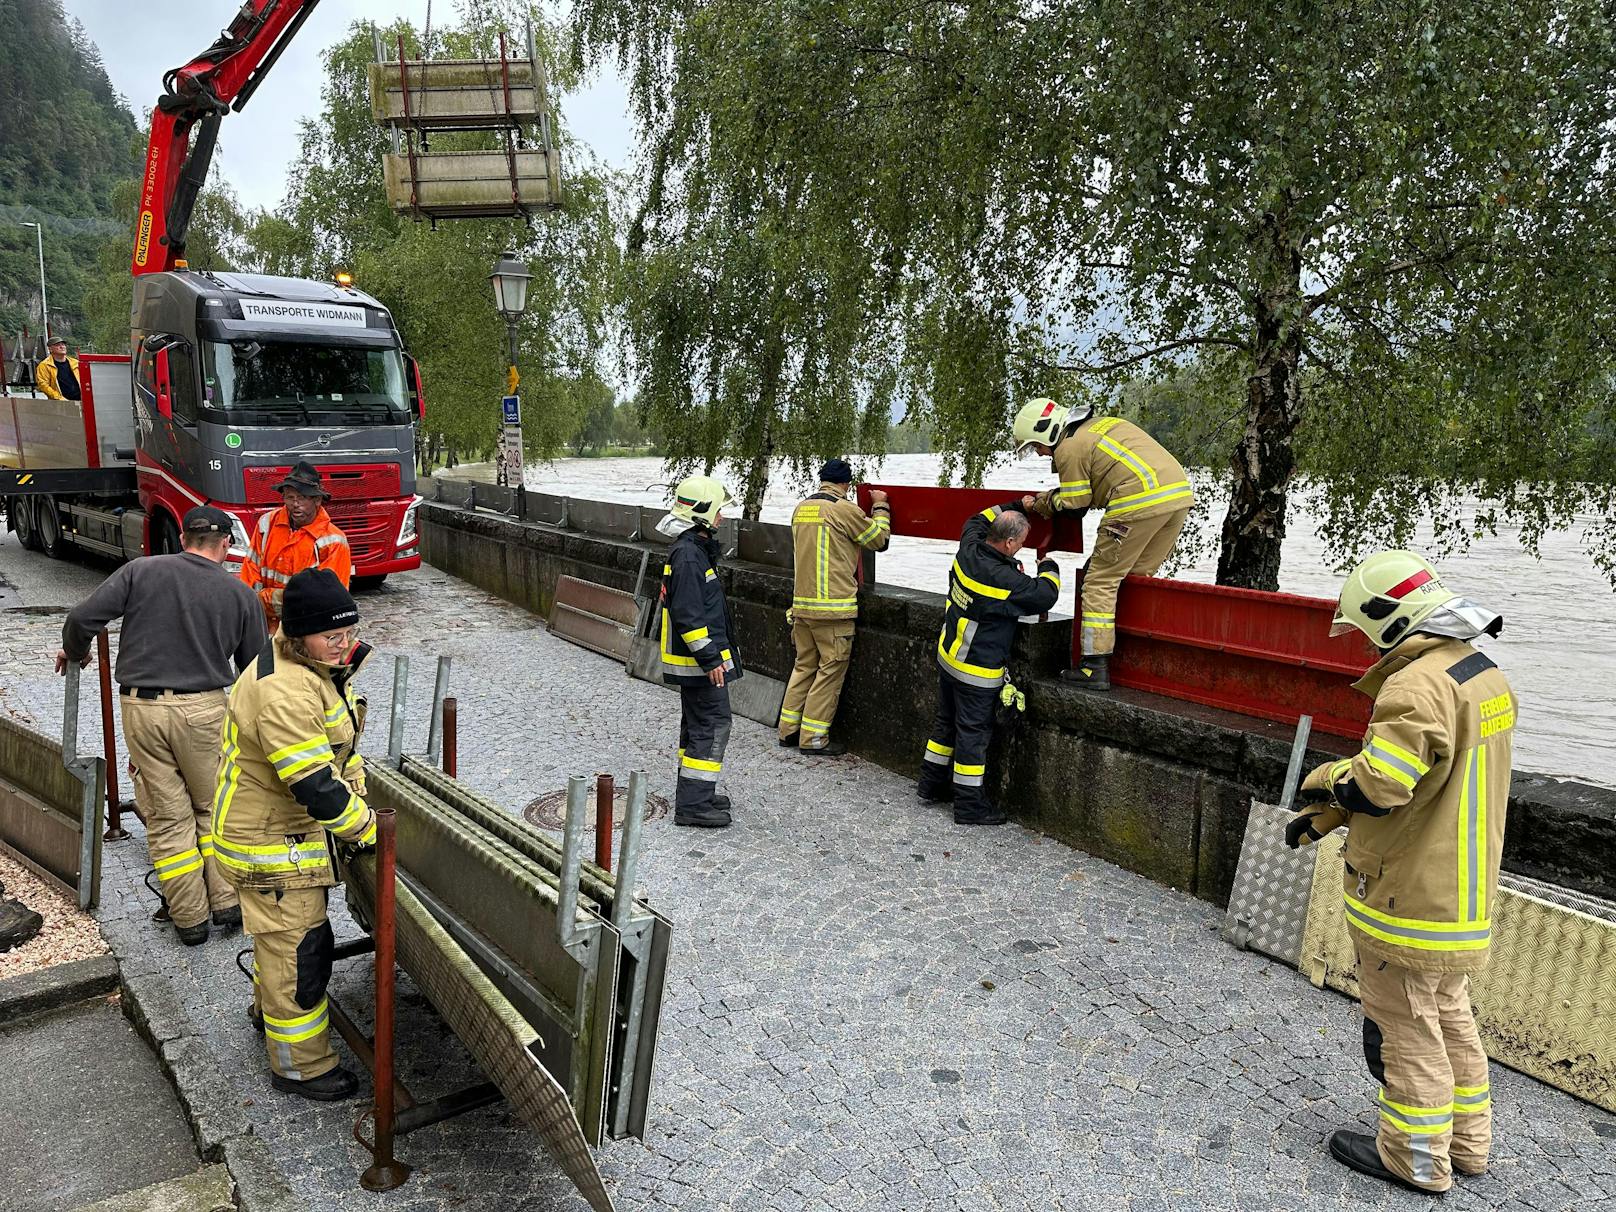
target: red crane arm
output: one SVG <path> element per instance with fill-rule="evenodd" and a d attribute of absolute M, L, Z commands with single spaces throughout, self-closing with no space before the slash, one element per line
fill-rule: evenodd
<path fill-rule="evenodd" d="M 164 75 L 164 91 L 153 112 L 131 268 L 134 275 L 172 270 L 184 255 L 187 231 L 197 196 L 205 183 L 216 144 L 219 121 L 232 108 L 239 113 L 319 0 L 245 0 L 229 27 L 200 56 Z"/>

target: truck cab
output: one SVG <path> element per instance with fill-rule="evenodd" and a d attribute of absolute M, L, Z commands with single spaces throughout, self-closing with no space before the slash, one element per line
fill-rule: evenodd
<path fill-rule="evenodd" d="M 136 474 L 140 507 L 150 520 L 148 551 L 177 550 L 177 520 L 196 503 L 218 504 L 242 522 L 234 543 L 244 556 L 248 535 L 262 514 L 280 504 L 274 487 L 299 459 L 317 465 L 332 496 L 326 510 L 348 538 L 357 577 L 374 580 L 420 564 L 415 529 L 414 425 L 422 409 L 418 370 L 404 352 L 390 313 L 379 301 L 350 286 L 263 275 L 178 270 L 136 276 L 131 335 Z"/>

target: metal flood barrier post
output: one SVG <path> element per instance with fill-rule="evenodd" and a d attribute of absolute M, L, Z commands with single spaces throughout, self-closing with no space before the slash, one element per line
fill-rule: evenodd
<path fill-rule="evenodd" d="M 101 694 L 101 707 L 105 764 L 107 827 L 103 837 L 105 841 L 125 840 L 131 835 L 121 826 L 121 808 L 116 769 L 116 739 L 114 730 L 112 705 L 113 701 L 109 637 L 104 628 L 97 636 L 98 675 Z"/>

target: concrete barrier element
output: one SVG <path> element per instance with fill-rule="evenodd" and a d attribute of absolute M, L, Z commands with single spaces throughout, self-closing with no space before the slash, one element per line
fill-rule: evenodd
<path fill-rule="evenodd" d="M 10 1023 L 111 993 L 117 989 L 119 981 L 118 964 L 111 955 L 103 955 L 54 965 L 37 971 L 19 974 L 0 980 L 0 1024 Z"/>
<path fill-rule="evenodd" d="M 1069 658 L 1069 622 L 1023 627 L 1010 661 L 1011 678 L 1028 693 L 1024 719 L 999 732 L 989 767 L 998 797 L 1016 819 L 1080 848 L 1221 905 L 1232 887 L 1251 800 L 1275 800 L 1281 789 L 1293 732 L 1290 727 L 1126 689 L 1098 696 L 1067 687 L 1054 676 Z M 855 752 L 901 773 L 916 774 L 937 701 L 936 643 L 945 604 L 941 594 L 883 585 L 862 590 L 854 658 L 834 730 Z M 530 525 L 428 503 L 420 511 L 424 560 L 536 614 L 548 615 L 557 577 L 564 573 L 630 591 L 647 545 Z M 1616 894 L 1616 792 L 1527 773 L 1516 773 L 1506 837 L 1506 869 L 1610 899 Z M 793 592 L 788 570 L 737 560 L 721 568 L 745 668 L 783 681 L 788 678 L 794 654 L 784 616 Z M 1309 764 L 1351 753 L 1357 746 L 1339 738 L 1315 737 Z"/>

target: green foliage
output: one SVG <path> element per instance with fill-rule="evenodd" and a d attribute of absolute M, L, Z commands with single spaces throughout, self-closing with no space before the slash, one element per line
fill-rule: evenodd
<path fill-rule="evenodd" d="M 1444 525 L 1465 493 L 1519 522 L 1527 546 L 1578 509 L 1609 518 L 1616 503 L 1609 433 L 1616 305 L 1616 170 L 1608 140 L 1616 109 L 1613 19 L 1604 0 L 1528 0 L 1499 7 L 1435 0 L 1416 6 L 1060 0 L 1032 7 L 1014 0 L 578 0 L 572 52 L 580 65 L 611 56 L 625 66 L 651 169 L 627 279 L 631 342 L 647 410 L 670 424 L 675 462 L 742 461 L 804 449 L 818 427 L 842 443 L 859 406 L 901 400 L 908 419 L 931 421 L 949 473 L 972 483 L 1005 446 L 1012 406 L 1031 392 L 1109 394 L 1132 376 L 1174 380 L 1186 355 L 1217 352 L 1239 425 L 1218 408 L 1181 436 L 1238 445 L 1220 575 L 1245 584 L 1273 583 L 1291 478 L 1301 469 L 1326 479 L 1335 554 L 1400 537 L 1423 516 Z M 1616 553 L 1616 532 L 1606 523 L 1596 553 Z"/>
<path fill-rule="evenodd" d="M 0 331 L 14 334 L 24 327 L 39 332 L 39 270 L 35 231 L 20 226 L 25 220 L 43 223 L 45 270 L 53 327 L 78 343 L 87 343 L 85 296 L 96 282 L 96 254 L 100 241 L 119 228 L 109 194 L 115 182 L 140 171 L 134 118 L 111 86 L 99 53 L 77 22 L 68 20 L 58 0 L 0 0 L 0 177 Z"/>

